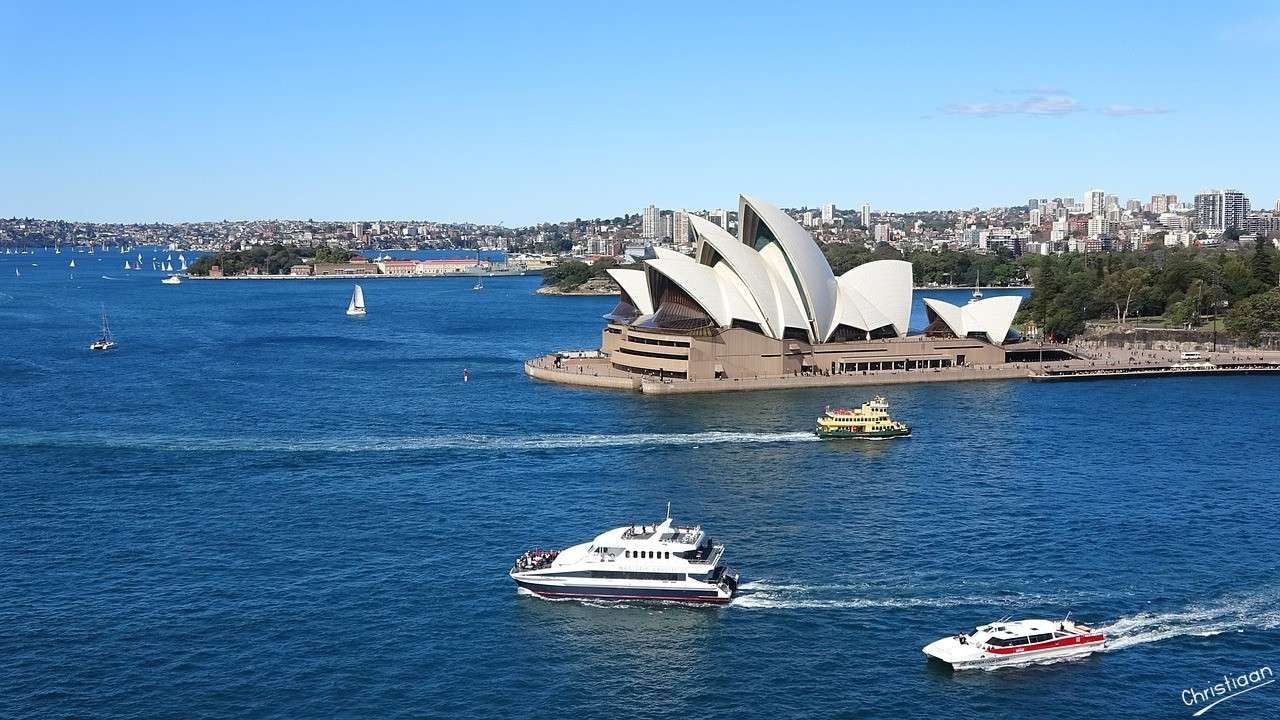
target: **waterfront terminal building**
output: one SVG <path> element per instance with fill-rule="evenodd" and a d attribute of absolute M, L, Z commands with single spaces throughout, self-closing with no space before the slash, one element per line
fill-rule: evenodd
<path fill-rule="evenodd" d="M 961 306 L 926 298 L 927 326 L 921 333 L 909 334 L 913 285 L 912 268 L 909 262 L 891 260 L 866 263 L 836 277 L 814 239 L 784 211 L 745 194 L 739 198 L 739 229 L 736 237 L 716 224 L 690 214 L 690 231 L 695 237 L 695 257 L 661 249 L 639 269 L 614 269 L 609 271 L 621 289 L 620 301 L 606 316 L 601 347 L 610 375 L 660 379 L 710 380 L 855 373 L 889 370 L 925 372 L 958 366 L 1005 363 L 1003 346 L 1022 298 L 1014 296 L 992 297 Z"/>

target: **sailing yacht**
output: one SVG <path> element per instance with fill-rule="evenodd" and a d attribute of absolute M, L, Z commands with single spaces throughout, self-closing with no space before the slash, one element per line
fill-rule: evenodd
<path fill-rule="evenodd" d="M 980 270 L 979 270 L 976 277 L 974 291 L 968 303 L 970 304 L 975 303 L 982 299 L 983 295 L 980 289 Z"/>
<path fill-rule="evenodd" d="M 102 326 L 101 333 L 98 339 L 92 342 L 89 348 L 92 351 L 104 351 L 113 349 L 118 345 L 112 337 L 107 320 L 105 309 L 103 306 L 102 315 Z"/>
<path fill-rule="evenodd" d="M 348 307 L 345 313 L 350 316 L 362 316 L 366 315 L 366 311 L 365 302 L 362 289 L 360 285 L 356 284 Z"/>

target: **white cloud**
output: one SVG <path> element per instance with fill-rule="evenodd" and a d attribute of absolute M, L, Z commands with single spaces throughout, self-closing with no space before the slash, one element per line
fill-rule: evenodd
<path fill-rule="evenodd" d="M 941 111 L 952 114 L 973 115 L 985 116 L 1008 114 L 1041 115 L 1062 115 L 1082 110 L 1081 104 L 1073 97 L 1064 93 L 1034 94 L 1017 102 L 987 103 L 954 103 L 943 107 Z"/>
<path fill-rule="evenodd" d="M 1046 87 L 1034 92 L 1024 92 L 1025 96 L 1021 100 L 1005 102 L 987 102 L 953 103 L 939 109 L 944 113 L 955 115 L 990 116 L 1005 115 L 1060 116 L 1092 109 L 1083 105 L 1069 92 L 1054 88 Z M 1113 117 L 1121 117 L 1164 114 L 1173 111 L 1163 106 L 1143 106 L 1115 103 L 1095 108 L 1098 113 Z"/>
<path fill-rule="evenodd" d="M 1100 110 L 1103 114 L 1116 117 L 1149 115 L 1164 114 L 1172 112 L 1170 109 L 1162 106 L 1137 106 L 1122 104 L 1112 104 L 1102 107 Z"/>

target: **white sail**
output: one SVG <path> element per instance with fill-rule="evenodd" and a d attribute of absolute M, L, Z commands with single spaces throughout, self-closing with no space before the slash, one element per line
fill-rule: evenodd
<path fill-rule="evenodd" d="M 347 311 L 347 315 L 364 315 L 366 312 L 365 302 L 362 287 L 356 284 Z"/>
<path fill-rule="evenodd" d="M 70 269 L 75 267 L 75 263 L 74 259 L 72 259 L 69 264 Z"/>
<path fill-rule="evenodd" d="M 187 268 L 187 262 L 184 255 L 179 255 L 180 265 L 180 270 L 184 272 Z"/>
<path fill-rule="evenodd" d="M 171 263 L 167 262 L 166 263 L 164 269 L 167 272 L 173 272 L 173 267 Z"/>
<path fill-rule="evenodd" d="M 125 260 L 123 269 L 127 271 L 131 269 L 128 261 L 126 261 Z"/>

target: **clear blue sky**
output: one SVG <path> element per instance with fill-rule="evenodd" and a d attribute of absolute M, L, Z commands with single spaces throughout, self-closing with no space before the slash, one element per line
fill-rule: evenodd
<path fill-rule="evenodd" d="M 0 0 L 0 103 L 0 214 L 90 220 L 157 221 L 264 218 L 475 220 L 510 224 L 633 213 L 643 206 L 705 208 L 734 205 L 737 192 L 752 192 L 783 206 L 835 204 L 904 210 L 1016 204 L 1031 196 L 1075 196 L 1097 186 L 1125 198 L 1172 191 L 1186 198 L 1204 186 L 1231 186 L 1247 192 L 1255 205 L 1270 208 L 1280 194 L 1280 7 L 1275 3 L 1067 3 L 960 9 L 953 4 L 801 4 L 597 3 L 70 3 Z"/>

